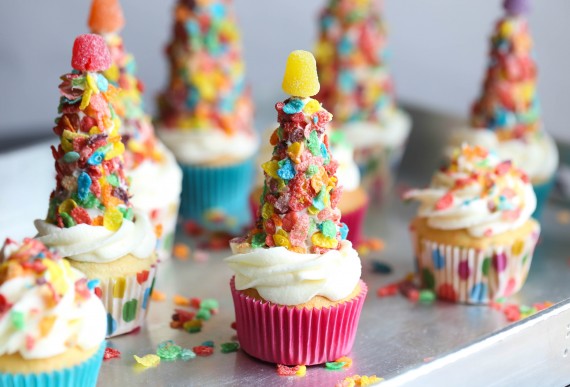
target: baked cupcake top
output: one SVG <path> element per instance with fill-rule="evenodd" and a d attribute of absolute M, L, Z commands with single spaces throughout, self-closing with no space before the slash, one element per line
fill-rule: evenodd
<path fill-rule="evenodd" d="M 180 161 L 193 164 L 212 161 L 225 157 L 241 159 L 251 156 L 257 150 L 258 142 L 253 125 L 253 107 L 249 88 L 245 79 L 245 68 L 242 56 L 241 37 L 230 0 L 207 0 L 197 1 L 179 0 L 175 7 L 173 36 L 166 49 L 170 72 L 168 85 L 158 98 L 158 115 L 157 119 L 160 130 L 159 135 Z"/>
<path fill-rule="evenodd" d="M 101 72 L 109 68 L 112 59 L 103 38 L 98 35 L 81 35 L 75 40 L 72 61 L 73 71 L 61 77 L 59 115 L 53 130 L 60 138 L 60 144 L 52 149 L 56 172 L 56 186 L 50 195 L 49 210 L 45 221 L 38 219 L 35 223 L 41 241 L 51 247 L 56 247 L 59 253 L 72 259 L 95 262 L 112 261 L 130 253 L 140 258 L 149 258 L 153 253 L 156 238 L 146 215 L 136 213 L 130 201 L 129 187 L 123 167 L 124 146 L 119 133 L 120 121 L 111 102 L 116 91 Z"/>
<path fill-rule="evenodd" d="M 508 161 L 503 161 L 482 147 L 464 145 L 455 151 L 449 165 L 436 172 L 428 188 L 410 190 L 403 197 L 408 200 L 416 200 L 420 202 L 418 217 L 427 218 L 428 226 L 435 229 L 450 230 L 466 229 L 470 235 L 477 238 L 493 236 L 519 227 L 529 220 L 536 207 L 536 196 L 526 174 Z"/>
<path fill-rule="evenodd" d="M 238 290 L 255 288 L 264 299 L 283 305 L 296 305 L 306 302 L 316 295 L 324 296 L 334 301 L 348 296 L 354 289 L 360 277 L 361 266 L 357 253 L 346 239 L 348 228 L 341 221 L 341 214 L 337 206 L 342 193 L 336 174 L 338 165 L 330 152 L 326 126 L 333 116 L 316 100 L 310 97 L 318 92 L 319 88 L 314 57 L 306 51 L 293 51 L 288 58 L 282 89 L 292 97 L 276 104 L 279 127 L 273 132 L 270 141 L 274 148 L 272 159 L 263 164 L 265 179 L 259 214 L 255 227 L 246 237 L 234 239 L 231 244 L 235 255 L 225 260 L 236 273 L 236 286 Z"/>
<path fill-rule="evenodd" d="M 88 281 L 82 273 L 70 267 L 69 263 L 37 240 L 25 239 L 21 244 L 7 238 L 0 254 L 0 355 L 20 354 L 24 359 L 39 359 L 51 357 L 61 354 L 74 347 L 87 350 L 97 347 L 104 341 L 106 326 L 106 313 L 100 299 L 95 296 L 93 290 L 96 285 L 96 280 Z"/>

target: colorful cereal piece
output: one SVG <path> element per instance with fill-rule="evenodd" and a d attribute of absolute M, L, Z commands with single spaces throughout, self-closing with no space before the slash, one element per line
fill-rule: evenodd
<path fill-rule="evenodd" d="M 236 352 L 239 348 L 240 347 L 238 342 L 229 342 L 225 343 L 222 343 L 221 346 L 221 352 L 223 353 L 227 353 Z"/>
<path fill-rule="evenodd" d="M 278 364 L 277 367 L 277 374 L 280 376 L 294 376 L 299 371 L 300 367 L 299 365 L 293 367 L 289 367 L 284 365 Z"/>
<path fill-rule="evenodd" d="M 214 352 L 214 348 L 209 346 L 197 346 L 192 348 L 193 352 L 198 356 L 205 357 L 211 356 Z"/>
<path fill-rule="evenodd" d="M 123 222 L 123 215 L 121 211 L 115 207 L 107 208 L 103 216 L 103 226 L 111 231 L 117 231 L 121 226 Z"/>
<path fill-rule="evenodd" d="M 137 355 L 133 355 L 136 362 L 146 368 L 159 366 L 160 362 L 160 357 L 155 354 L 149 354 L 142 357 L 138 357 Z"/>
<path fill-rule="evenodd" d="M 107 347 L 106 346 L 103 358 L 104 361 L 116 358 L 120 358 L 121 354 L 121 352 L 115 348 Z"/>
<path fill-rule="evenodd" d="M 163 342 L 158 345 L 156 353 L 161 359 L 168 360 L 173 360 L 179 357 L 182 351 L 182 348 L 174 343 L 171 339 Z"/>

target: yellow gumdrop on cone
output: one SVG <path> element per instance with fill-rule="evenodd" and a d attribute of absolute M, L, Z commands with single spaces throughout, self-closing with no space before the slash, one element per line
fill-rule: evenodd
<path fill-rule="evenodd" d="M 284 92 L 292 96 L 306 98 L 316 95 L 320 90 L 315 59 L 311 52 L 300 50 L 295 51 L 291 52 L 287 60 L 285 71 L 282 84 L 282 88 Z"/>

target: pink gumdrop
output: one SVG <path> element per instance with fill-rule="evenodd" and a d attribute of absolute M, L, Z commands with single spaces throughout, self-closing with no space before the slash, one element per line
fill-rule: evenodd
<path fill-rule="evenodd" d="M 111 64 L 111 56 L 103 37 L 95 34 L 84 34 L 77 37 L 74 41 L 71 64 L 74 69 L 80 71 L 91 71 L 89 72 L 103 71 L 109 68 Z"/>

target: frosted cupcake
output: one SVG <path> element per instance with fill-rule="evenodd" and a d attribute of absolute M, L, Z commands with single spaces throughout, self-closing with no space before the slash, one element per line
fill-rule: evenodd
<path fill-rule="evenodd" d="M 146 213 L 150 219 L 158 238 L 156 251 L 159 259 L 164 260 L 169 258 L 172 250 L 179 207 L 182 184 L 182 173 L 172 153 L 155 137 L 154 128 L 149 116 L 145 114 L 142 96 L 145 87 L 136 75 L 136 63 L 133 56 L 125 51 L 122 38 L 119 33 L 124 24 L 123 14 L 118 0 L 93 0 L 89 20 L 89 26 L 92 32 L 103 36 L 111 53 L 112 65 L 103 73 L 108 81 L 117 88 L 117 96 L 113 100 L 115 112 L 121 121 L 120 134 L 125 147 L 124 164 L 130 183 L 131 201 L 134 207 Z"/>
<path fill-rule="evenodd" d="M 350 0 L 329 0 L 320 17 L 320 35 L 315 51 L 321 83 L 321 90 L 318 97 L 335 116 L 334 127 L 346 133 L 355 150 L 355 157 L 362 174 L 362 183 L 376 199 L 382 199 L 391 186 L 411 128 L 411 119 L 405 112 L 398 108 L 395 100 L 394 85 L 387 66 L 388 55 L 386 40 L 387 35 L 379 0 L 354 1 Z"/>
<path fill-rule="evenodd" d="M 237 331 L 241 347 L 249 355 L 268 362 L 291 365 L 312 365 L 334 360 L 349 353 L 353 344 L 359 317 L 367 290 L 366 285 L 360 280 L 361 264 L 357 253 L 346 238 L 348 230 L 345 224 L 340 222 L 341 214 L 337 206 L 342 192 L 337 185 L 336 171 L 338 164 L 331 154 L 325 129 L 332 116 L 312 96 L 318 92 L 319 87 L 313 55 L 305 51 L 293 51 L 288 58 L 282 89 L 292 97 L 276 104 L 279 126 L 269 140 L 274 147 L 273 158 L 262 165 L 265 172 L 264 192 L 261 198 L 261 210 L 254 229 L 245 237 L 234 239 L 231 244 L 234 255 L 225 260 L 236 275 L 231 281 L 231 290 L 235 306 Z"/>
<path fill-rule="evenodd" d="M 536 197 L 526 174 L 508 161 L 503 161 L 483 148 L 464 146 L 454 152 L 450 165 L 436 172 L 429 187 L 425 189 L 411 190 L 405 194 L 405 198 L 421 202 L 418 215 L 412 222 L 410 227 L 419 271 L 422 279 L 423 286 L 434 290 L 440 299 L 468 304 L 482 304 L 515 294 L 523 285 L 526 279 L 540 232 L 540 226 L 531 216 L 536 206 Z"/>
<path fill-rule="evenodd" d="M 0 253 L 0 386 L 7 386 L 95 386 L 103 357 L 106 320 L 104 307 L 93 291 L 96 282 L 87 280 L 83 274 L 70 267 L 69 263 L 37 240 L 26 239 L 21 243 L 7 239 Z"/>
<path fill-rule="evenodd" d="M 539 202 L 534 216 L 538 217 L 554 183 L 554 177 L 558 164 L 558 150 L 552 138 L 545 132 L 541 117 L 539 99 L 536 91 L 537 71 L 533 50 L 533 46 L 526 15 L 529 9 L 528 2 L 524 0 L 505 0 L 504 5 L 506 14 L 498 21 L 491 40 L 490 61 L 480 96 L 473 105 L 471 117 L 472 128 L 457 131 L 452 135 L 451 146 L 455 147 L 464 142 L 483 146 L 493 151 L 502 159 L 511 160 L 528 174 Z"/>
<path fill-rule="evenodd" d="M 157 119 L 158 135 L 173 152 L 183 171 L 183 190 L 180 214 L 184 219 L 194 221 L 207 230 L 236 233 L 251 222 L 248 200 L 253 178 L 253 160 L 258 147 L 258 140 L 253 125 L 253 108 L 249 91 L 246 86 L 240 38 L 230 0 L 216 0 L 205 2 L 192 2 L 180 0 L 176 5 L 173 37 L 167 48 L 170 72 L 168 85 L 158 98 L 159 112 Z"/>
<path fill-rule="evenodd" d="M 39 240 L 70 260 L 71 265 L 86 274 L 89 279 L 98 279 L 99 283 L 95 290 L 102 300 L 107 311 L 107 335 L 112 336 L 129 332 L 141 326 L 145 318 L 156 269 L 156 259 L 155 255 L 156 237 L 148 216 L 143 212 L 133 209 L 122 160 L 124 149 L 119 132 L 120 122 L 109 99 L 117 92 L 101 73 L 111 65 L 110 54 L 103 37 L 89 34 L 77 37 L 74 43 L 72 62 L 74 71 L 61 77 L 59 115 L 53 132 L 61 138 L 57 148 L 52 147 L 56 173 L 56 186 L 50 195 L 49 208 L 46 220 L 35 220 Z"/>

